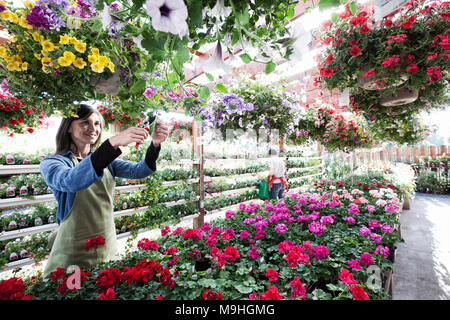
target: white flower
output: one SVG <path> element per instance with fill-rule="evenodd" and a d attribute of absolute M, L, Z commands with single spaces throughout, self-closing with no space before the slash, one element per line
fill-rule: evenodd
<path fill-rule="evenodd" d="M 206 11 L 206 14 L 210 16 L 210 17 L 219 16 L 223 18 L 228 17 L 230 14 L 232 10 L 232 8 L 230 7 L 225 7 L 222 0 L 217 0 L 216 5 L 211 9 Z"/>
<path fill-rule="evenodd" d="M 165 32 L 169 32 L 173 34 L 177 34 L 181 37 L 187 34 L 189 30 L 186 21 L 188 14 L 187 8 L 183 0 L 146 0 L 146 9 L 147 13 L 151 18 L 153 28 L 158 31 Z"/>
<path fill-rule="evenodd" d="M 136 37 L 132 37 L 133 41 L 140 50 L 147 51 L 145 48 L 143 48 L 141 43 L 143 39 L 144 39 L 142 35 L 140 35 Z"/>
<path fill-rule="evenodd" d="M 109 11 L 110 11 L 109 7 L 107 6 L 105 6 L 103 10 L 99 13 L 102 23 L 102 24 L 103 31 L 107 31 L 105 30 L 110 27 L 112 20 L 113 22 L 112 17 Z"/>
<path fill-rule="evenodd" d="M 203 64 L 202 68 L 204 72 L 217 75 L 222 75 L 231 72 L 232 68 L 232 67 L 225 63 L 222 57 L 222 49 L 220 41 L 218 41 L 215 51 L 213 56 L 212 56 Z"/>

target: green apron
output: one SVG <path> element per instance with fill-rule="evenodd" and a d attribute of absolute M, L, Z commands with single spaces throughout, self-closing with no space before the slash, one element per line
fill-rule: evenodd
<path fill-rule="evenodd" d="M 44 278 L 46 278 L 59 267 L 66 268 L 71 265 L 75 265 L 82 268 L 93 266 L 99 263 L 116 259 L 118 254 L 116 234 L 113 212 L 113 201 L 115 185 L 115 179 L 106 167 L 103 178 L 90 185 L 89 187 L 76 193 L 72 208 L 67 216 L 62 220 L 56 233 L 51 236 L 49 242 L 51 250 L 44 272 Z M 86 240 L 94 238 L 99 235 L 105 238 L 105 245 L 85 251 Z M 77 158 L 73 158 L 74 165 L 78 164 Z"/>

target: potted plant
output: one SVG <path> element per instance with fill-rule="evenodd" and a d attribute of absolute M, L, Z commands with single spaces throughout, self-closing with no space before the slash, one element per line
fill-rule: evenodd
<path fill-rule="evenodd" d="M 410 104 L 419 98 L 420 102 L 414 105 L 416 111 L 428 110 L 437 107 L 446 100 L 446 79 L 444 75 L 450 68 L 448 56 L 448 36 L 446 32 L 448 23 L 447 4 L 436 2 L 429 4 L 425 1 L 409 1 L 393 16 L 386 17 L 379 21 L 375 21 L 373 13 L 354 6 L 334 18 L 323 31 L 320 41 L 327 46 L 320 56 L 318 65 L 319 71 L 318 79 L 323 88 L 343 90 L 350 87 L 350 94 L 375 95 L 371 102 L 390 108 L 395 107 L 400 110 L 404 104 L 408 110 Z M 431 99 L 431 105 L 420 99 Z M 366 113 L 366 108 L 360 107 L 359 112 Z"/>

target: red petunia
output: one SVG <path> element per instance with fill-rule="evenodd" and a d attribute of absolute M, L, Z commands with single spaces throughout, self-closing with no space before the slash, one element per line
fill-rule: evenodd
<path fill-rule="evenodd" d="M 350 54 L 353 56 L 357 56 L 359 55 L 361 51 L 359 47 L 357 46 L 353 46 L 350 51 Z"/>
<path fill-rule="evenodd" d="M 367 26 L 369 25 L 365 24 L 360 28 L 360 32 L 362 33 L 366 33 L 370 31 L 371 29 Z"/>
<path fill-rule="evenodd" d="M 325 61 L 326 61 L 327 64 L 332 64 L 332 63 L 334 59 L 334 58 L 333 54 L 329 54 Z"/>
<path fill-rule="evenodd" d="M 411 28 L 412 24 L 415 22 L 416 18 L 415 14 L 414 16 L 413 14 L 412 16 L 408 18 L 408 19 L 403 25 L 404 28 L 407 29 Z"/>
<path fill-rule="evenodd" d="M 372 69 L 371 69 L 365 73 L 363 77 L 370 77 L 375 74 L 374 70 Z"/>
<path fill-rule="evenodd" d="M 321 76 L 328 77 L 329 77 L 333 74 L 334 70 L 332 68 L 326 67 L 328 68 L 321 69 L 320 72 Z"/>

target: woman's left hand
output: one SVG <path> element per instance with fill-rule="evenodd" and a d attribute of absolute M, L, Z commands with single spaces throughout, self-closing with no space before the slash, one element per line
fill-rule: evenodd
<path fill-rule="evenodd" d="M 167 138 L 169 133 L 169 129 L 168 126 L 165 125 L 160 122 L 156 122 L 154 128 L 152 135 L 153 146 L 158 147 L 160 146 L 160 143 L 164 142 Z"/>

